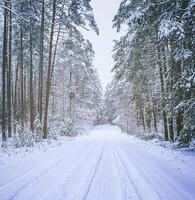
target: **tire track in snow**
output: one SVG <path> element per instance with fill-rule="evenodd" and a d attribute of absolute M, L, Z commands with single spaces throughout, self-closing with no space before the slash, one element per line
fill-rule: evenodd
<path fill-rule="evenodd" d="M 27 180 L 25 184 L 24 184 L 13 194 L 7 199 L 11 200 L 15 199 L 19 195 L 26 189 L 30 187 L 32 187 L 41 182 L 42 179 L 48 175 L 62 164 L 63 164 L 65 158 L 68 158 L 72 156 L 70 153 L 72 151 L 69 152 L 59 158 L 52 160 L 49 164 L 53 164 L 48 166 L 48 164 L 48 163 L 42 165 L 28 172 L 22 176 L 17 178 L 5 185 L 0 188 L 0 192 L 7 188 L 7 187 L 11 187 L 13 185 L 17 185 L 17 181 L 21 181 L 27 177 L 28 179 L 28 175 L 32 175 L 37 172 L 36 176 L 30 177 L 31 178 Z M 86 144 L 80 149 L 76 153 L 76 154 L 85 149 L 91 142 L 91 141 Z M 46 169 L 43 167 L 47 166 L 47 168 Z M 53 162 L 53 161 L 58 161 L 54 163 Z M 41 169 L 43 170 L 40 170 Z M 35 185 L 32 185 L 33 184 Z"/>
<path fill-rule="evenodd" d="M 26 176 L 27 176 L 35 172 L 36 171 L 40 170 L 38 169 L 45 167 L 43 166 L 47 166 L 48 169 L 48 164 L 52 164 L 54 162 L 59 160 L 59 158 L 56 159 L 52 159 L 52 162 L 50 159 L 50 161 L 45 163 L 41 165 L 39 165 L 32 169 L 28 170 L 27 170 L 21 174 L 11 179 L 3 184 L 0 185 L 0 189 L 7 186 L 13 182 L 18 181 L 16 180 L 20 180 Z M 68 155 L 67 153 L 66 155 Z M 61 158 L 60 159 L 61 161 Z"/>
<path fill-rule="evenodd" d="M 127 175 L 128 181 L 131 185 L 135 193 L 136 197 L 140 200 L 144 200 L 140 195 L 138 191 L 137 187 L 134 183 L 131 177 L 130 176 L 128 171 L 119 153 L 115 151 L 114 154 L 113 152 L 115 158 L 117 169 L 118 167 L 118 170 L 119 174 L 122 170 L 121 169 L 122 166 L 123 172 L 124 170 L 126 176 L 123 175 L 123 177 L 126 177 Z M 125 200 L 130 198 L 131 199 L 133 198 L 126 196 L 129 195 L 126 190 L 130 191 L 129 186 L 125 185 L 124 184 L 125 190 L 124 192 L 124 190 L 122 191 L 126 194 L 122 195 L 125 196 Z M 125 183 L 121 181 L 122 185 L 123 184 Z M 120 168 L 119 165 L 121 166 Z"/>
<path fill-rule="evenodd" d="M 103 154 L 105 147 L 105 141 L 101 150 L 100 155 L 97 162 L 96 166 L 89 182 L 89 184 L 86 190 L 82 199 L 83 200 L 87 200 L 89 194 L 94 181 L 96 175 L 101 161 L 102 159 Z"/>
<path fill-rule="evenodd" d="M 126 199 L 124 200 L 131 199 L 132 199 L 132 196 L 136 194 L 133 190 L 132 192 L 130 188 L 129 189 L 130 185 L 128 184 L 129 180 L 124 176 L 124 170 L 122 166 L 123 171 L 122 169 L 121 171 L 120 161 L 118 161 L 118 160 L 114 152 L 113 151 L 113 156 L 115 160 L 115 165 L 117 169 L 117 171 L 119 175 L 120 186 L 121 194 L 122 198 L 120 199 Z M 134 191 L 134 188 L 133 189 Z"/>
<path fill-rule="evenodd" d="M 12 199 L 14 200 L 19 194 L 20 196 L 20 193 L 22 193 L 24 189 L 31 187 L 29 186 L 34 187 L 40 183 L 42 183 L 40 182 L 44 179 L 42 178 L 46 178 L 52 173 L 50 172 L 56 171 L 54 170 L 60 167 L 60 166 L 64 164 L 64 160 L 65 158 L 69 158 L 72 159 L 73 155 L 68 154 L 70 155 L 66 156 L 63 156 L 58 163 L 54 164 L 53 164 L 52 168 L 50 168 L 41 173 L 41 175 L 37 175 L 33 180 L 34 181 L 29 181 L 30 184 L 26 184 L 26 185 L 21 191 L 17 192 L 16 196 Z M 81 151 L 82 151 L 87 148 L 90 144 L 92 142 L 88 142 L 83 148 L 79 150 L 80 151 L 75 154 L 76 155 Z"/>
<path fill-rule="evenodd" d="M 92 184 L 91 181 L 92 177 L 94 174 L 94 169 L 97 168 L 97 161 L 99 157 L 102 147 L 96 154 L 93 148 L 94 153 L 92 151 L 93 158 L 90 163 L 91 164 L 81 170 L 85 173 L 85 177 L 83 177 L 80 172 L 78 179 L 80 182 L 80 189 L 75 191 L 75 195 L 70 196 L 69 195 L 67 199 L 76 200 L 81 200 L 85 198 L 88 199 L 94 199 L 100 200 L 98 199 L 111 200 L 121 200 L 120 183 L 117 169 L 115 165 L 115 161 L 113 155 L 113 150 L 110 144 L 110 139 L 106 138 L 105 138 L 100 142 L 104 144 L 105 144 L 103 154 L 94 178 Z M 71 182 L 72 187 L 78 188 L 78 185 Z M 91 184 L 87 197 L 84 196 L 86 196 L 86 192 L 90 184 Z M 94 157 L 95 157 L 97 158 L 95 160 Z M 104 189 L 107 188 L 106 190 Z"/>
<path fill-rule="evenodd" d="M 131 154 L 127 156 L 126 152 L 125 151 L 123 141 L 114 144 L 115 146 L 117 156 L 126 171 L 126 173 L 129 179 L 134 186 L 138 195 L 139 199 L 142 200 L 148 199 L 153 200 L 161 199 L 161 195 L 160 194 L 154 185 L 153 185 L 145 178 L 144 173 L 140 170 L 140 166 L 135 165 L 135 158 L 130 156 Z M 149 197 L 145 196 L 146 193 L 147 195 L 148 193 Z M 122 147 L 121 149 L 121 145 L 122 143 Z M 132 172 L 128 172 L 131 170 Z M 126 167 L 129 166 L 129 168 Z M 123 148 L 123 153 L 122 151 Z"/>
<path fill-rule="evenodd" d="M 115 172 L 117 175 L 117 179 L 120 190 L 120 198 L 116 200 L 122 199 L 120 200 L 131 200 L 129 199 L 137 200 L 137 195 L 133 187 L 129 187 L 131 186 L 131 182 L 129 180 L 126 175 L 126 171 L 120 161 L 117 154 L 116 153 L 116 147 L 115 149 L 113 140 L 111 143 L 109 140 L 109 144 L 112 157 L 114 164 L 113 162 L 114 169 L 115 167 Z"/>
<path fill-rule="evenodd" d="M 156 166 L 151 164 L 148 160 L 143 157 L 142 158 L 145 164 L 140 167 L 140 163 L 136 158 L 133 153 L 130 153 L 131 158 L 133 158 L 134 163 L 133 163 L 140 172 L 141 173 L 143 178 L 145 178 L 150 185 L 153 186 L 154 189 L 157 193 L 159 197 L 159 199 L 166 199 L 166 197 L 163 198 L 161 194 L 162 193 L 163 195 L 165 191 L 173 195 L 174 193 L 174 197 L 178 199 L 179 200 L 184 200 L 182 199 L 188 200 L 186 199 L 192 200 L 195 198 L 192 198 L 181 188 L 177 185 L 171 183 L 171 179 L 163 172 L 161 168 L 158 168 L 157 170 Z M 162 185 L 165 188 L 164 191 L 161 191 L 157 188 L 155 187 L 158 186 L 159 185 L 160 185 L 162 189 Z M 152 179 L 159 183 L 157 184 L 156 182 L 155 186 L 154 187 L 154 183 L 152 184 L 150 180 Z M 124 151 L 124 156 L 128 159 L 127 155 Z M 172 198 L 173 197 L 169 198 L 172 199 Z M 149 173 L 146 173 L 147 172 Z"/>
<path fill-rule="evenodd" d="M 44 163 L 40 165 L 39 163 L 34 167 L 29 169 L 22 172 L 18 175 L 12 178 L 11 178 L 7 181 L 1 184 L 0 185 L 0 189 L 6 186 L 7 186 L 13 182 L 17 181 L 17 180 L 21 179 L 26 176 L 31 174 L 41 168 L 45 166 L 48 167 L 49 164 L 53 164 L 53 162 L 55 162 L 62 159 L 60 158 L 62 157 L 58 158 L 60 157 L 56 158 L 55 158 L 51 160 L 48 161 L 50 162 L 44 162 Z M 66 151 L 66 154 L 67 156 L 71 151 L 72 150 L 68 151 L 68 154 Z M 61 156 L 64 157 L 65 155 Z M 87 145 L 89 142 L 86 144 Z M 2 170 L 1 168 L 0 170 Z"/>
<path fill-rule="evenodd" d="M 79 162 L 77 165 L 76 164 L 74 169 L 71 173 L 70 172 L 68 177 L 65 177 L 65 181 L 64 181 L 56 187 L 55 188 L 50 194 L 43 198 L 44 200 L 60 199 L 66 199 L 67 197 L 67 193 L 65 192 L 71 192 L 63 188 L 65 188 L 69 189 L 68 186 L 72 184 L 72 181 L 76 181 L 73 178 L 74 175 L 77 174 L 77 179 L 79 174 L 82 174 L 83 170 L 81 167 L 85 162 L 85 160 L 88 161 L 89 156 L 92 152 L 90 148 L 89 147 L 89 152 L 86 154 L 85 152 L 85 157 L 80 160 L 81 164 L 81 166 Z M 102 145 L 100 152 L 100 154 L 102 154 L 102 150 L 104 147 L 104 145 Z M 71 199 L 76 199 L 76 193 L 74 198 L 73 196 Z M 97 166 L 97 160 L 95 163 L 95 166 Z M 56 195 L 57 193 L 57 197 Z M 81 199 L 80 197 L 79 199 Z M 98 160 L 99 162 L 99 159 Z"/>

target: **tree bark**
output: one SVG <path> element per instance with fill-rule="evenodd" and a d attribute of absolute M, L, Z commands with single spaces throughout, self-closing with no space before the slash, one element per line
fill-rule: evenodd
<path fill-rule="evenodd" d="M 173 121 L 173 117 L 171 116 L 168 121 L 169 123 L 169 130 L 170 140 L 173 141 L 174 141 L 174 132 Z"/>
<path fill-rule="evenodd" d="M 142 123 L 144 130 L 146 129 L 145 120 L 143 107 L 141 97 L 139 94 L 139 100 L 140 100 L 139 104 L 140 110 L 140 115 Z"/>
<path fill-rule="evenodd" d="M 31 16 L 30 23 L 30 128 L 32 132 L 34 129 L 34 101 L 33 86 L 33 20 Z M 32 7 L 31 3 L 32 3 L 30 0 L 30 7 Z"/>
<path fill-rule="evenodd" d="M 7 8 L 8 4 L 6 0 L 4 2 L 5 7 L 4 12 L 4 22 L 3 39 L 3 50 L 2 71 L 2 141 L 5 142 L 6 140 L 6 79 L 7 61 L 7 39 L 8 35 L 7 26 L 7 20 L 8 12 L 6 8 Z"/>
<path fill-rule="evenodd" d="M 176 117 L 176 124 L 177 136 L 180 136 L 180 132 L 182 131 L 183 127 L 183 111 L 181 110 L 179 110 Z M 176 81 L 175 79 L 176 83 L 181 77 L 182 70 L 181 67 L 181 62 L 177 62 L 176 64 L 175 62 L 175 69 L 176 73 L 175 77 Z M 184 93 L 179 87 L 178 90 L 177 94 L 176 94 L 178 99 L 178 103 L 180 103 L 183 99 L 184 101 Z"/>
<path fill-rule="evenodd" d="M 16 123 L 17 117 L 16 113 L 18 105 L 18 79 L 19 63 L 19 56 L 18 54 L 17 65 L 16 64 L 15 78 L 14 93 L 13 109 L 14 121 L 14 133 L 16 133 Z"/>
<path fill-rule="evenodd" d="M 39 77 L 38 94 L 38 111 L 40 120 L 42 123 L 43 113 L 43 71 L 44 57 L 43 59 L 44 51 L 44 34 L 45 24 L 44 26 L 45 18 L 45 0 L 42 0 L 42 8 L 41 21 L 40 38 L 40 44 L 39 61 Z"/>
<path fill-rule="evenodd" d="M 44 118 L 43 135 L 44 133 L 43 138 L 46 139 L 48 134 L 48 110 L 49 104 L 50 88 L 51 82 L 52 60 L 53 44 L 54 28 L 55 23 L 56 7 L 56 0 L 53 0 L 53 8 L 52 21 L 50 33 L 50 41 L 49 48 L 48 65 L 48 72 L 47 77 L 46 94 L 46 98 L 45 113 Z"/>
<path fill-rule="evenodd" d="M 12 112 L 12 84 L 11 82 L 12 78 L 11 80 L 12 74 L 12 11 L 11 13 L 12 5 L 12 1 L 10 0 L 9 5 L 10 10 L 9 13 L 9 59 L 8 72 L 7 89 L 7 110 L 8 114 L 7 115 L 8 119 L 7 123 L 8 129 L 8 137 L 11 137 L 12 135 L 12 124 L 11 120 Z"/>
<path fill-rule="evenodd" d="M 158 131 L 157 127 L 157 123 L 156 110 L 153 102 L 152 109 L 153 114 L 154 128 L 156 133 Z"/>
<path fill-rule="evenodd" d="M 164 135 L 165 141 L 168 141 L 169 139 L 168 133 L 167 120 L 167 115 L 165 109 L 165 86 L 164 82 L 163 67 L 161 61 L 161 55 L 159 54 L 161 54 L 158 38 L 157 36 L 157 48 L 158 60 L 159 70 L 160 76 L 161 88 L 162 104 L 162 111 L 163 117 L 164 131 Z"/>
<path fill-rule="evenodd" d="M 24 73 L 23 58 L 23 29 L 21 26 L 20 31 L 20 71 L 21 75 L 20 73 L 21 83 L 21 95 L 20 93 L 21 97 L 21 118 L 22 128 L 24 125 Z"/>

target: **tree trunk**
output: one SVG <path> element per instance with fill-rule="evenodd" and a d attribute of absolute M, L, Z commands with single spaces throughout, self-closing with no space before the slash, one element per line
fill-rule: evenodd
<path fill-rule="evenodd" d="M 144 130 L 146 129 L 145 124 L 144 112 L 142 104 L 141 98 L 140 96 L 140 101 L 139 105 L 140 109 L 140 115 L 142 123 Z"/>
<path fill-rule="evenodd" d="M 19 54 L 18 56 L 16 68 L 15 75 L 15 80 L 14 95 L 13 107 L 14 121 L 14 133 L 16 133 L 16 122 L 17 118 L 16 113 L 18 105 L 18 78 L 19 64 Z"/>
<path fill-rule="evenodd" d="M 7 35 L 8 37 L 7 30 L 7 20 L 8 12 L 6 8 L 8 5 L 6 0 L 4 1 L 5 6 L 4 13 L 4 22 L 3 39 L 3 54 L 2 59 L 3 57 L 2 64 L 2 141 L 5 142 L 6 140 L 6 79 L 7 61 Z"/>
<path fill-rule="evenodd" d="M 176 118 L 176 124 L 177 136 L 180 136 L 180 133 L 183 128 L 183 112 L 179 111 Z"/>
<path fill-rule="evenodd" d="M 8 120 L 7 124 L 8 128 L 8 137 L 11 137 L 12 135 L 12 124 L 11 120 L 12 110 L 12 83 L 11 82 L 12 78 L 11 80 L 12 74 L 12 14 L 11 10 L 12 8 L 12 4 L 11 0 L 10 0 L 9 5 L 10 3 L 9 8 L 10 8 L 9 15 L 9 59 L 8 72 L 7 89 L 7 109 L 8 115 L 7 113 Z"/>
<path fill-rule="evenodd" d="M 179 110 L 176 117 L 177 134 L 177 136 L 179 136 L 181 131 L 182 131 L 183 127 L 183 111 L 181 110 Z M 181 62 L 177 62 L 176 64 L 175 62 L 176 77 L 176 81 L 175 79 L 176 83 L 181 77 L 182 70 L 181 67 Z M 178 88 L 178 91 L 176 95 L 177 95 L 178 101 L 178 105 L 183 99 L 184 101 L 184 91 L 183 93 L 182 89 Z"/>
<path fill-rule="evenodd" d="M 48 72 L 47 77 L 46 94 L 46 101 L 45 110 L 44 121 L 43 134 L 44 132 L 43 138 L 46 139 L 48 134 L 48 110 L 49 104 L 50 88 L 51 82 L 52 60 L 53 41 L 54 31 L 54 27 L 56 11 L 56 0 L 53 0 L 53 8 L 52 21 L 50 35 L 49 53 L 48 62 Z"/>
<path fill-rule="evenodd" d="M 63 103 L 62 108 L 63 106 L 62 111 L 62 119 L 65 123 L 65 104 L 66 106 L 65 97 L 65 90 L 66 86 L 65 81 L 65 75 L 63 75 Z"/>
<path fill-rule="evenodd" d="M 34 129 L 34 102 L 33 87 L 33 35 L 32 37 L 33 33 L 33 20 L 31 17 L 30 22 L 30 128 L 32 132 Z M 32 7 L 31 3 L 32 3 L 30 0 L 30 6 Z"/>
<path fill-rule="evenodd" d="M 152 113 L 153 111 L 153 116 L 154 126 L 155 132 L 158 132 L 157 125 L 157 123 L 156 110 L 153 102 Z"/>
<path fill-rule="evenodd" d="M 71 95 L 72 91 L 71 91 L 72 89 L 72 72 L 71 63 L 70 65 L 69 78 L 70 91 L 69 92 L 71 92 L 71 93 L 69 93 L 69 116 L 71 120 L 72 118 L 72 95 Z"/>
<path fill-rule="evenodd" d="M 157 47 L 158 61 L 160 76 L 161 87 L 162 103 L 163 120 L 164 128 L 164 135 L 165 141 L 168 141 L 169 139 L 168 133 L 167 120 L 167 115 L 165 109 L 165 89 L 164 80 L 163 67 L 161 61 L 160 48 L 159 44 L 160 45 L 158 40 L 158 36 L 157 39 Z"/>
<path fill-rule="evenodd" d="M 43 56 L 44 52 L 44 30 L 45 26 L 44 28 L 45 16 L 45 0 L 42 0 L 42 7 L 41 22 L 40 39 L 40 44 L 39 61 L 39 77 L 38 94 L 38 111 L 40 120 L 42 123 L 43 113 L 42 115 L 43 111 L 43 66 L 44 60 Z"/>
<path fill-rule="evenodd" d="M 169 130 L 170 140 L 173 141 L 174 141 L 174 132 L 173 121 L 173 117 L 171 116 L 168 121 L 169 123 Z"/>
<path fill-rule="evenodd" d="M 51 50 L 52 52 L 50 53 L 53 53 L 53 60 L 51 65 L 51 69 L 48 71 L 47 86 L 46 102 L 46 106 L 45 111 L 47 108 L 47 115 L 48 113 L 49 101 L 51 86 L 53 74 L 54 71 L 55 61 L 57 50 L 59 39 L 60 34 L 61 30 L 61 23 L 60 23 L 58 28 L 58 32 L 55 46 L 54 50 L 54 54 L 52 50 Z M 54 20 L 55 22 L 55 19 Z M 53 30 L 54 32 L 54 29 Z M 47 117 L 48 119 L 48 116 Z M 44 121 L 45 123 L 45 120 Z M 44 128 L 43 129 L 44 131 Z"/>
<path fill-rule="evenodd" d="M 20 74 L 21 82 L 21 95 L 20 93 L 21 97 L 21 118 L 22 128 L 24 125 L 24 73 L 23 58 L 23 29 L 21 26 L 20 31 L 20 70 L 21 76 Z"/>

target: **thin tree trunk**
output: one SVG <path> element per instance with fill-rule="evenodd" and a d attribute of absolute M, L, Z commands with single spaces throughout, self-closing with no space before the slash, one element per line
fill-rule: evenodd
<path fill-rule="evenodd" d="M 34 129 L 34 103 L 33 88 L 33 35 L 32 37 L 33 31 L 33 20 L 31 17 L 30 22 L 30 128 L 32 132 Z M 32 7 L 31 3 L 32 3 L 30 0 L 30 6 Z"/>
<path fill-rule="evenodd" d="M 72 96 L 73 95 L 69 94 L 69 116 L 71 120 L 72 118 Z M 72 86 L 72 72 L 71 65 L 70 63 L 70 69 L 69 76 L 69 80 L 70 90 Z M 71 91 L 70 91 L 71 93 L 73 92 Z"/>
<path fill-rule="evenodd" d="M 62 108 L 63 106 L 62 113 L 62 119 L 65 123 L 65 104 L 66 106 L 65 97 L 65 87 L 66 89 L 65 80 L 65 76 L 63 76 L 63 103 Z"/>
<path fill-rule="evenodd" d="M 173 118 L 173 110 L 172 105 L 169 112 L 170 114 L 170 116 L 168 120 L 169 126 L 169 132 L 170 140 L 173 141 L 174 141 L 174 133 Z M 173 90 L 173 84 L 174 86 L 173 79 L 173 73 L 171 68 L 171 71 L 169 79 L 170 79 L 169 82 L 169 90 L 172 95 L 174 91 Z M 172 97 L 170 100 L 171 101 L 173 101 Z"/>
<path fill-rule="evenodd" d="M 45 111 L 44 120 L 43 135 L 44 133 L 43 138 L 46 139 L 48 134 L 48 110 L 49 104 L 50 88 L 51 81 L 52 61 L 53 40 L 54 32 L 54 27 L 56 11 L 56 0 L 53 0 L 53 9 L 52 20 L 50 36 L 49 52 L 48 63 L 48 72 L 47 77 L 46 94 L 46 100 Z"/>
<path fill-rule="evenodd" d="M 23 29 L 21 26 L 20 31 L 20 67 L 21 77 L 20 75 L 21 81 L 21 95 L 20 93 L 21 97 L 21 116 L 22 128 L 24 125 L 24 73 L 23 58 Z"/>
<path fill-rule="evenodd" d="M 161 62 L 160 49 L 158 38 L 157 36 L 157 47 L 158 61 L 160 76 L 161 87 L 162 103 L 163 120 L 164 126 L 164 135 L 165 141 L 168 141 L 169 139 L 168 133 L 167 120 L 167 115 L 165 109 L 165 89 L 164 82 L 163 67 Z"/>
<path fill-rule="evenodd" d="M 24 87 L 23 92 L 24 90 L 23 94 L 24 104 L 24 121 L 26 124 L 26 115 L 28 107 L 27 108 L 28 94 L 29 90 L 27 86 L 28 86 L 28 79 L 25 68 L 24 70 Z"/>
<path fill-rule="evenodd" d="M 12 11 L 11 13 L 12 5 L 12 1 L 10 0 L 9 4 L 10 9 L 9 16 L 9 63 L 8 70 L 7 93 L 7 104 L 8 120 L 7 124 L 8 126 L 8 137 L 11 137 L 12 135 L 12 124 L 11 120 L 12 110 L 12 100 L 11 96 L 12 97 L 11 93 L 12 87 L 11 79 L 12 75 Z"/>
<path fill-rule="evenodd" d="M 144 110 L 143 109 L 141 97 L 140 96 L 140 101 L 139 105 L 140 109 L 140 115 L 142 123 L 144 130 L 146 129 L 145 123 Z"/>
<path fill-rule="evenodd" d="M 43 111 L 43 66 L 44 60 L 43 56 L 44 52 L 44 30 L 45 26 L 44 28 L 45 16 L 45 0 L 42 0 L 42 7 L 41 22 L 40 39 L 40 44 L 39 61 L 39 78 L 38 95 L 38 111 L 40 120 L 42 123 L 43 113 L 42 115 Z"/>
<path fill-rule="evenodd" d="M 156 133 L 158 131 L 157 126 L 157 121 L 156 114 L 156 110 L 154 104 L 154 102 L 152 106 L 153 118 L 155 131 Z"/>
<path fill-rule="evenodd" d="M 177 128 L 176 126 L 177 132 L 177 136 L 180 136 L 180 133 L 183 128 L 183 114 L 180 110 L 177 115 L 176 120 Z"/>
<path fill-rule="evenodd" d="M 8 13 L 6 7 L 4 10 L 4 22 L 3 39 L 3 51 L 2 72 L 2 139 L 4 143 L 6 140 L 6 79 L 7 61 L 7 31 L 7 19 Z M 8 5 L 6 0 L 5 1 L 5 7 L 9 6 Z"/>
<path fill-rule="evenodd" d="M 53 87 L 51 92 L 52 94 L 52 101 L 51 105 L 52 109 L 51 114 L 52 112 L 52 117 L 54 117 L 55 113 L 55 94 L 56 96 L 55 89 L 55 79 L 53 79 L 52 82 Z"/>
<path fill-rule="evenodd" d="M 13 110 L 14 114 L 13 112 L 14 116 L 14 133 L 16 133 L 16 121 L 17 119 L 16 112 L 18 105 L 18 78 L 19 64 L 19 54 L 18 56 L 17 64 L 16 67 L 15 76 L 15 80 L 14 95 L 14 99 Z"/>
<path fill-rule="evenodd" d="M 171 116 L 168 121 L 169 123 L 169 130 L 170 140 L 173 141 L 174 141 L 174 132 L 173 121 L 173 117 Z"/>
<path fill-rule="evenodd" d="M 182 131 L 183 127 L 183 111 L 181 110 L 179 110 L 176 117 L 176 124 L 177 136 L 180 136 L 180 132 Z M 181 62 L 177 62 L 176 64 L 175 62 L 175 66 L 176 74 L 175 73 L 176 78 L 175 82 L 179 81 L 177 80 L 181 78 L 182 69 L 181 68 Z M 176 93 L 178 100 L 178 105 L 183 99 L 184 101 L 184 91 L 183 93 L 182 89 L 179 88 L 177 94 Z"/>

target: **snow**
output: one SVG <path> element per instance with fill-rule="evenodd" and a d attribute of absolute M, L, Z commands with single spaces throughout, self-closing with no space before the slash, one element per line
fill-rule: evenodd
<path fill-rule="evenodd" d="M 180 39 L 184 37 L 183 32 L 184 32 L 183 28 L 183 24 L 177 21 L 164 19 L 164 21 L 163 19 L 160 23 L 159 32 L 160 30 L 160 38 L 167 37 L 174 33 L 174 32 L 179 36 L 179 40 Z"/>
<path fill-rule="evenodd" d="M 158 146 L 150 142 L 146 142 L 122 133 L 118 127 L 109 125 L 103 125 L 93 128 L 88 135 L 65 141 L 59 146 L 53 146 L 45 151 L 36 151 L 25 156 L 23 154 L 11 155 L 8 160 L 2 151 L 0 154 L 0 199 L 5 200 L 11 199 L 24 200 L 48 200 L 63 199 L 70 200 L 75 199 L 80 200 L 84 199 L 95 200 L 122 200 L 131 199 L 135 200 L 139 199 L 144 200 L 191 200 L 195 199 L 195 176 L 194 172 L 195 166 L 195 156 L 194 152 L 175 151 Z"/>

